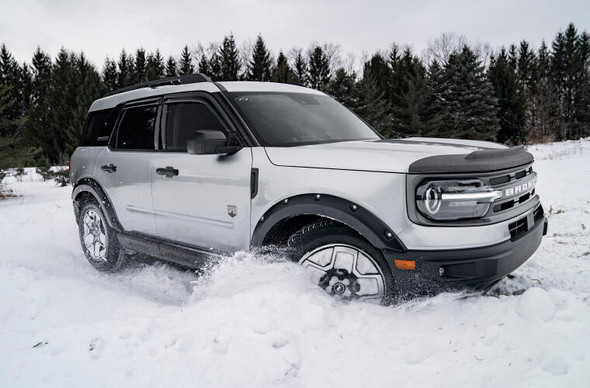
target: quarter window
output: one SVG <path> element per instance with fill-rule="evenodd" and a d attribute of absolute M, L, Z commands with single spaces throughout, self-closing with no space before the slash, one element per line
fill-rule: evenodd
<path fill-rule="evenodd" d="M 167 150 L 182 151 L 186 151 L 187 140 L 192 132 L 199 130 L 217 130 L 224 131 L 224 127 L 220 121 L 206 104 L 198 102 L 191 102 L 189 103 L 176 103 L 166 105 L 166 132 L 165 137 Z"/>
<path fill-rule="evenodd" d="M 123 117 L 119 126 L 116 144 L 116 149 L 143 150 L 154 150 L 154 145 L 155 125 L 157 114 L 157 106 L 144 106 L 140 107 L 125 109 Z"/>
<path fill-rule="evenodd" d="M 111 116 L 113 109 L 106 109 L 104 110 L 89 112 L 86 122 L 80 146 L 104 146 L 108 144 L 109 137 L 113 126 L 111 122 L 109 126 L 109 117 Z"/>

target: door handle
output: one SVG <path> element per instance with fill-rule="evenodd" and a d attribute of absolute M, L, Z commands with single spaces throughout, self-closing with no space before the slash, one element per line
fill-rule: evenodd
<path fill-rule="evenodd" d="M 178 176 L 179 174 L 179 170 L 171 166 L 167 166 L 166 168 L 157 168 L 156 170 L 156 174 L 165 176 L 167 178 L 171 178 L 174 176 Z"/>
<path fill-rule="evenodd" d="M 106 172 L 111 173 L 116 172 L 117 168 L 117 166 L 111 163 L 110 164 L 104 165 L 101 166 L 101 169 Z"/>

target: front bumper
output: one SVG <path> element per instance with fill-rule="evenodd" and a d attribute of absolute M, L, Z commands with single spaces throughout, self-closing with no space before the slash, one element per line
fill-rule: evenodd
<path fill-rule="evenodd" d="M 547 231 L 548 222 L 540 205 L 535 211 L 519 219 L 510 225 L 511 229 L 511 238 L 501 243 L 485 247 L 453 250 L 429 251 L 416 250 L 401 252 L 385 250 L 384 255 L 392 271 L 397 288 L 404 295 L 417 296 L 468 288 L 477 289 L 486 289 L 505 276 L 511 273 L 526 261 L 537 249 Z M 399 270 L 394 264 L 394 259 L 403 260 L 412 260 L 416 262 L 415 270 Z"/>

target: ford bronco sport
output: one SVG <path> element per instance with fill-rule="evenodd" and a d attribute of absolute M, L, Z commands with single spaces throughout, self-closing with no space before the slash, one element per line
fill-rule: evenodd
<path fill-rule="evenodd" d="M 524 263 L 536 250 L 548 228 L 535 186 L 537 176 L 532 167 L 533 157 L 521 147 L 509 147 L 491 142 L 428 138 L 385 139 L 364 122 L 326 94 L 295 85 L 255 82 L 212 82 L 206 75 L 198 74 L 142 84 L 112 92 L 91 104 L 81 143 L 71 158 L 72 197 L 82 248 L 89 262 L 100 271 L 116 271 L 130 254 L 139 253 L 191 267 L 201 266 L 214 256 L 266 246 L 285 247 L 286 255 L 309 269 L 310 276 L 329 293 L 344 299 L 383 301 L 392 295 L 418 295 L 452 287 L 485 289 Z"/>

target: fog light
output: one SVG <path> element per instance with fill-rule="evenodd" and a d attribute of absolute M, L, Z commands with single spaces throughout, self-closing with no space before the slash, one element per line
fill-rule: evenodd
<path fill-rule="evenodd" d="M 442 276 L 440 277 L 444 276 L 445 272 L 445 271 L 444 267 L 439 267 L 439 276 Z"/>
<path fill-rule="evenodd" d="M 394 259 L 394 263 L 397 269 L 404 270 L 415 270 L 416 265 L 415 261 L 411 260 L 402 260 Z"/>

